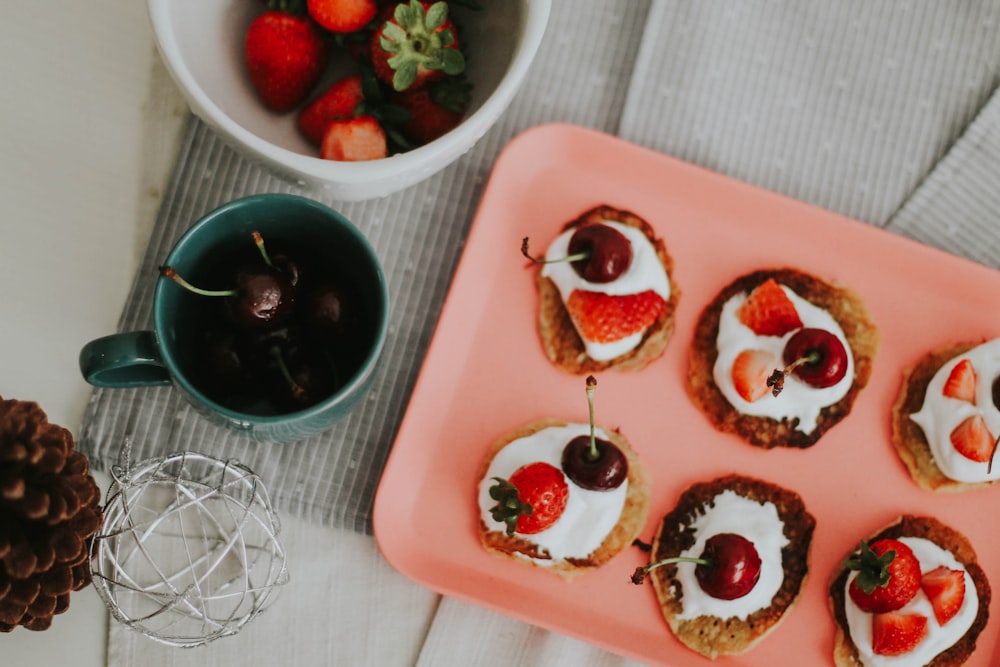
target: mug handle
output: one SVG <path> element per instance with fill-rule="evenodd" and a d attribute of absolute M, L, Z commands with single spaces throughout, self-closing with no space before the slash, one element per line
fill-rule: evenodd
<path fill-rule="evenodd" d="M 135 331 L 113 334 L 95 339 L 85 344 L 79 355 L 80 370 L 85 380 L 90 384 L 98 387 L 123 388 L 170 384 L 170 378 L 157 347 L 153 331 Z"/>

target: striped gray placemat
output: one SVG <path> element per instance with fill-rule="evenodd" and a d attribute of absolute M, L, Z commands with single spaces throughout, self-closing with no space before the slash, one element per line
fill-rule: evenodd
<path fill-rule="evenodd" d="M 130 439 L 133 460 L 189 448 L 224 458 L 237 458 L 262 475 L 279 510 L 331 525 L 369 533 L 374 492 L 433 330 L 490 168 L 503 146 L 521 130 L 545 122 L 569 122 L 601 130 L 737 178 L 894 231 L 996 267 L 1000 240 L 1000 102 L 996 91 L 1000 75 L 1000 0 L 957 3 L 765 0 L 699 3 L 658 0 L 584 0 L 554 3 L 548 34 L 525 85 L 501 120 L 469 153 L 429 180 L 387 198 L 359 203 L 337 202 L 285 182 L 236 153 L 194 117 L 185 128 L 180 154 L 119 325 L 120 331 L 151 327 L 151 291 L 158 266 L 177 237 L 197 218 L 226 201 L 255 192 L 290 192 L 315 198 L 340 210 L 366 234 L 384 263 L 392 301 L 390 336 L 371 394 L 351 415 L 324 434 L 291 444 L 260 444 L 206 423 L 170 388 L 94 390 L 78 443 L 98 470 L 117 463 L 125 440 Z"/>

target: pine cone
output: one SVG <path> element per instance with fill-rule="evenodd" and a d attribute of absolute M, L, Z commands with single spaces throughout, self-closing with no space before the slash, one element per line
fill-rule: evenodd
<path fill-rule="evenodd" d="M 72 435 L 64 428 L 48 423 L 46 415 L 36 403 L 0 399 L 0 631 L 9 632 L 19 625 L 32 630 L 45 630 L 51 625 L 53 616 L 68 609 L 70 592 L 81 589 L 90 583 L 89 553 L 93 537 L 101 526 L 100 491 L 90 472 L 86 456 L 75 450 Z"/>

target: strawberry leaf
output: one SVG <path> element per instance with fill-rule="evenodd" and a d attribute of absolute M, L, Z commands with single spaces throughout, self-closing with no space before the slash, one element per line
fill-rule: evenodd
<path fill-rule="evenodd" d="M 889 550 L 879 557 L 869 546 L 868 542 L 862 540 L 858 554 L 853 555 L 843 564 L 847 569 L 858 571 L 858 575 L 856 579 L 857 586 L 866 594 L 870 593 L 878 586 L 883 588 L 888 586 L 891 576 L 889 568 L 896 555 L 896 550 Z"/>
<path fill-rule="evenodd" d="M 530 515 L 534 512 L 532 506 L 520 500 L 517 487 L 500 477 L 494 477 L 496 484 L 490 487 L 489 492 L 490 497 L 498 503 L 489 510 L 494 521 L 505 523 L 506 527 L 506 534 L 510 535 L 515 532 L 518 518 L 523 515 Z"/>

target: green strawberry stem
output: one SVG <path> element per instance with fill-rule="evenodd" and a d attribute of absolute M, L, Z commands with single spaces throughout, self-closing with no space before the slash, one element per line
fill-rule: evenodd
<path fill-rule="evenodd" d="M 670 564 L 686 562 L 701 565 L 711 566 L 713 562 L 709 559 L 692 557 L 671 557 L 657 561 L 646 566 L 637 567 L 631 577 L 631 583 L 641 586 L 649 572 L 659 567 Z"/>
<path fill-rule="evenodd" d="M 258 249 L 263 259 L 268 266 L 273 268 L 274 266 L 268 254 L 261 234 L 256 230 L 252 232 L 252 237 L 256 246 Z"/>
<path fill-rule="evenodd" d="M 162 276 L 172 280 L 191 292 L 204 296 L 217 297 L 224 297 L 237 295 L 237 291 L 233 289 L 223 290 L 208 290 L 197 287 L 191 284 L 178 274 L 174 268 L 165 265 L 159 267 L 159 271 Z"/>
<path fill-rule="evenodd" d="M 767 381 L 767 386 L 772 388 L 772 395 L 777 397 L 783 389 L 784 379 L 801 365 L 818 363 L 820 360 L 820 353 L 816 351 L 811 352 L 797 359 L 783 369 L 775 369 L 769 377 Z"/>
<path fill-rule="evenodd" d="M 599 454 L 596 443 L 595 431 L 594 408 L 594 403 L 593 399 L 597 383 L 595 376 L 589 375 L 586 379 L 586 391 L 588 400 L 589 414 L 590 438 L 590 448 L 587 457 L 590 461 L 595 461 L 599 459 Z"/>
<path fill-rule="evenodd" d="M 522 241 L 521 252 L 525 257 L 535 263 L 540 264 L 567 262 L 573 262 L 581 260 L 586 260 L 591 254 L 587 252 L 583 252 L 569 255 L 567 257 L 550 260 L 542 258 L 536 258 L 529 253 L 529 237 L 524 237 Z"/>
<path fill-rule="evenodd" d="M 844 564 L 847 569 L 857 571 L 856 584 L 865 594 L 869 594 L 877 587 L 888 587 L 891 577 L 889 567 L 896 555 L 896 550 L 888 550 L 880 557 L 869 547 L 867 540 L 862 540 L 858 553 L 850 557 Z"/>
<path fill-rule="evenodd" d="M 491 516 L 495 521 L 504 523 L 506 534 L 511 535 L 516 531 L 517 521 L 520 516 L 533 514 L 533 508 L 530 504 L 522 502 L 518 493 L 517 487 L 501 477 L 494 477 L 495 484 L 489 488 L 489 496 L 498 503 L 490 509 Z"/>

